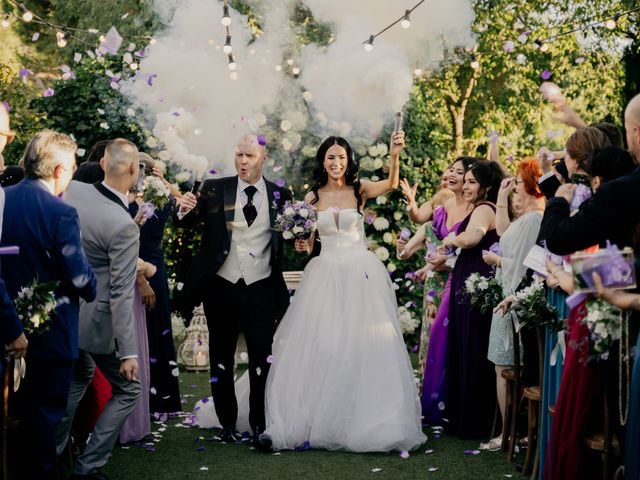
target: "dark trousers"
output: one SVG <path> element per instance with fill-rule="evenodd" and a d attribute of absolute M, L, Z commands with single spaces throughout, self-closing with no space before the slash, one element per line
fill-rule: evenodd
<path fill-rule="evenodd" d="M 42 480 L 53 479 L 55 474 L 56 454 L 55 436 L 56 428 L 65 412 L 72 376 L 73 360 L 30 358 L 27 354 L 27 367 L 26 374 L 12 400 L 12 406 L 21 424 L 15 443 L 9 441 L 9 463 L 15 479 L 27 480 Z"/>
<path fill-rule="evenodd" d="M 264 399 L 266 382 L 270 364 L 268 360 L 276 327 L 276 312 L 275 289 L 271 280 L 267 279 L 248 285 L 241 279 L 235 285 L 217 275 L 210 280 L 203 304 L 209 330 L 211 375 L 211 389 L 217 415 L 223 428 L 235 428 L 238 410 L 234 386 L 234 359 L 239 333 L 244 333 L 247 346 L 249 362 L 250 396 L 250 407 L 249 422 L 254 433 L 265 431 Z"/>

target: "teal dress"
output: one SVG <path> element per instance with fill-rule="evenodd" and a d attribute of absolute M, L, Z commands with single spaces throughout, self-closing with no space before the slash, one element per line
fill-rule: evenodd
<path fill-rule="evenodd" d="M 625 454 L 624 458 L 625 466 L 625 479 L 634 480 L 640 480 L 640 450 L 640 334 L 637 340 L 635 352 L 636 352 L 631 381 L 629 413 L 627 424 Z"/>
<path fill-rule="evenodd" d="M 541 479 L 545 460 L 546 449 L 550 434 L 553 417 L 549 414 L 548 407 L 556 404 L 558 394 L 560 387 L 562 376 L 564 359 L 560 348 L 557 349 L 557 356 L 555 365 L 551 365 L 551 355 L 558 341 L 558 334 L 547 325 L 545 333 L 545 342 L 543 384 L 542 395 L 542 413 L 540 439 L 539 452 L 539 474 L 538 478 Z M 569 310 L 565 301 L 567 296 L 563 291 L 554 289 L 548 289 L 547 298 L 550 304 L 556 307 L 559 320 L 567 319 L 569 315 Z"/>

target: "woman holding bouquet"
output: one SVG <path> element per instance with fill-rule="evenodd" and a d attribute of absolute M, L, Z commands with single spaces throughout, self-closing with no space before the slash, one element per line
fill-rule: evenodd
<path fill-rule="evenodd" d="M 461 438 L 479 438 L 489 435 L 495 406 L 495 395 L 493 367 L 487 358 L 489 335 L 491 324 L 491 312 L 481 313 L 479 309 L 472 306 L 464 293 L 466 280 L 474 272 L 487 277 L 492 276 L 492 268 L 482 260 L 482 250 L 488 250 L 499 239 L 496 230 L 495 203 L 501 183 L 505 176 L 502 166 L 494 161 L 478 161 L 473 164 L 464 177 L 463 195 L 465 199 L 473 205 L 473 211 L 460 223 L 457 236 L 446 237 L 443 241 L 443 247 L 457 248 L 461 249 L 452 274 L 451 291 L 456 298 L 449 306 L 449 316 L 446 371 L 447 375 L 447 398 L 445 414 L 449 421 L 446 431 Z"/>
<path fill-rule="evenodd" d="M 545 203 L 544 196 L 538 185 L 538 180 L 542 173 L 536 159 L 529 159 L 519 162 L 516 169 L 517 177 L 504 179 L 497 196 L 496 231 L 500 235 L 499 254 L 489 251 L 483 252 L 483 259 L 489 265 L 496 267 L 496 279 L 500 284 L 505 296 L 514 294 L 525 275 L 527 268 L 523 262 L 529 251 L 535 244 L 540 228 Z M 504 370 L 512 366 L 514 361 L 514 340 L 512 335 L 510 315 L 499 311 L 493 314 L 489 339 L 488 358 L 495 366 L 497 398 L 503 422 L 505 417 L 506 393 L 506 381 L 501 375 Z M 509 217 L 508 204 L 509 195 L 514 189 L 517 202 L 521 210 L 521 215 L 512 223 Z M 485 445 L 488 450 L 495 451 L 501 448 L 502 433 Z"/>
<path fill-rule="evenodd" d="M 329 137 L 321 145 L 316 156 L 317 163 L 312 190 L 304 199 L 318 210 L 318 231 L 322 245 L 320 255 L 309 262 L 298 290 L 274 338 L 272 363 L 267 382 L 266 401 L 267 428 L 260 441 L 277 449 L 289 449 L 309 445 L 313 448 L 341 449 L 359 452 L 415 449 L 426 440 L 421 430 L 420 407 L 411 366 L 399 325 L 395 295 L 385 267 L 367 247 L 362 211 L 366 201 L 388 192 L 398 186 L 399 155 L 404 145 L 404 132 L 396 132 L 391 141 L 389 178 L 378 182 L 360 181 L 350 145 L 341 137 Z M 296 239 L 296 250 L 310 253 L 313 241 Z"/>

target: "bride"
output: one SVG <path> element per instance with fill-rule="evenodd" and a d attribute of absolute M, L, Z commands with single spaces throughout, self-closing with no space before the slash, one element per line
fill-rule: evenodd
<path fill-rule="evenodd" d="M 361 210 L 365 202 L 397 187 L 399 174 L 398 157 L 404 145 L 404 132 L 398 132 L 393 137 L 389 178 L 380 182 L 357 181 L 357 169 L 350 145 L 341 137 L 328 137 L 319 148 L 313 188 L 304 198 L 318 209 L 318 231 L 321 244 L 321 254 L 308 263 L 302 281 L 274 338 L 273 360 L 267 381 L 265 411 L 268 425 L 260 440 L 272 443 L 273 449 L 292 449 L 308 443 L 312 448 L 341 449 L 360 452 L 399 450 L 411 450 L 426 441 L 421 429 L 420 405 L 411 366 L 399 325 L 395 295 L 385 267 L 367 247 Z M 310 252 L 313 241 L 296 241 L 296 251 Z"/>
<path fill-rule="evenodd" d="M 360 452 L 401 450 L 412 450 L 427 440 L 421 429 L 420 404 L 411 366 L 399 325 L 396 300 L 386 268 L 366 246 L 362 209 L 366 202 L 397 187 L 399 179 L 398 156 L 404 145 L 404 132 L 397 132 L 392 139 L 389 178 L 380 182 L 359 181 L 351 147 L 342 137 L 328 137 L 319 148 L 313 188 L 304 198 L 318 209 L 318 232 L 321 245 L 320 255 L 312 259 L 305 268 L 303 279 L 274 337 L 272 363 L 267 379 L 265 409 L 267 428 L 260 438 L 260 444 L 266 449 L 292 449 L 307 445 L 313 448 L 338 449 Z M 314 241 L 296 240 L 296 251 L 309 253 Z M 241 377 L 236 387 L 240 402 L 244 383 Z M 212 407 L 202 404 L 195 417 L 203 417 L 205 409 Z M 198 419 L 202 427 L 208 422 Z"/>

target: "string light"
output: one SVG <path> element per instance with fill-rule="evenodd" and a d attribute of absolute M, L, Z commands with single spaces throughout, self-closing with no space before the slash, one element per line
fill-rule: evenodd
<path fill-rule="evenodd" d="M 56 33 L 58 47 L 63 48 L 67 45 L 67 41 L 65 32 L 62 30 Z"/>
<path fill-rule="evenodd" d="M 229 14 L 229 7 L 226 3 L 226 0 L 225 3 L 223 7 L 223 16 L 221 20 L 221 22 L 223 26 L 227 26 L 231 25 L 232 21 L 232 20 Z"/>
<path fill-rule="evenodd" d="M 471 55 L 471 59 L 470 66 L 473 70 L 477 70 L 480 66 L 480 64 L 476 56 L 475 55 Z"/>
<path fill-rule="evenodd" d="M 8 28 L 10 25 L 9 14 L 5 14 L 2 19 L 1 24 L 3 28 Z"/>
<path fill-rule="evenodd" d="M 374 35 L 371 35 L 368 40 L 364 43 L 364 50 L 367 52 L 371 52 L 373 49 L 373 44 L 375 37 Z"/>
<path fill-rule="evenodd" d="M 223 47 L 223 50 L 225 54 L 229 54 L 232 53 L 231 36 L 227 34 L 225 44 Z"/>
<path fill-rule="evenodd" d="M 237 66 L 234 59 L 233 54 L 229 54 L 228 57 L 228 68 L 233 71 L 236 70 Z"/>
<path fill-rule="evenodd" d="M 33 13 L 27 9 L 24 5 L 25 4 L 20 4 L 21 8 L 23 11 L 22 18 L 24 22 L 28 23 L 32 21 L 34 17 Z"/>
<path fill-rule="evenodd" d="M 411 24 L 410 19 L 410 10 L 406 10 L 405 13 L 404 17 L 400 23 L 402 28 L 406 29 L 410 28 Z"/>
<path fill-rule="evenodd" d="M 616 19 L 614 18 L 609 18 L 611 19 L 606 20 L 605 25 L 604 23 L 606 29 L 613 30 L 615 27 L 616 29 Z"/>
<path fill-rule="evenodd" d="M 411 8 L 406 10 L 405 11 L 404 15 L 399 18 L 384 28 L 376 34 L 370 35 L 369 39 L 364 42 L 363 43 L 365 51 L 370 52 L 373 48 L 373 41 L 379 36 L 400 22 L 402 28 L 408 29 L 411 25 L 410 18 L 410 14 L 417 8 L 427 0 L 421 0 Z"/>

